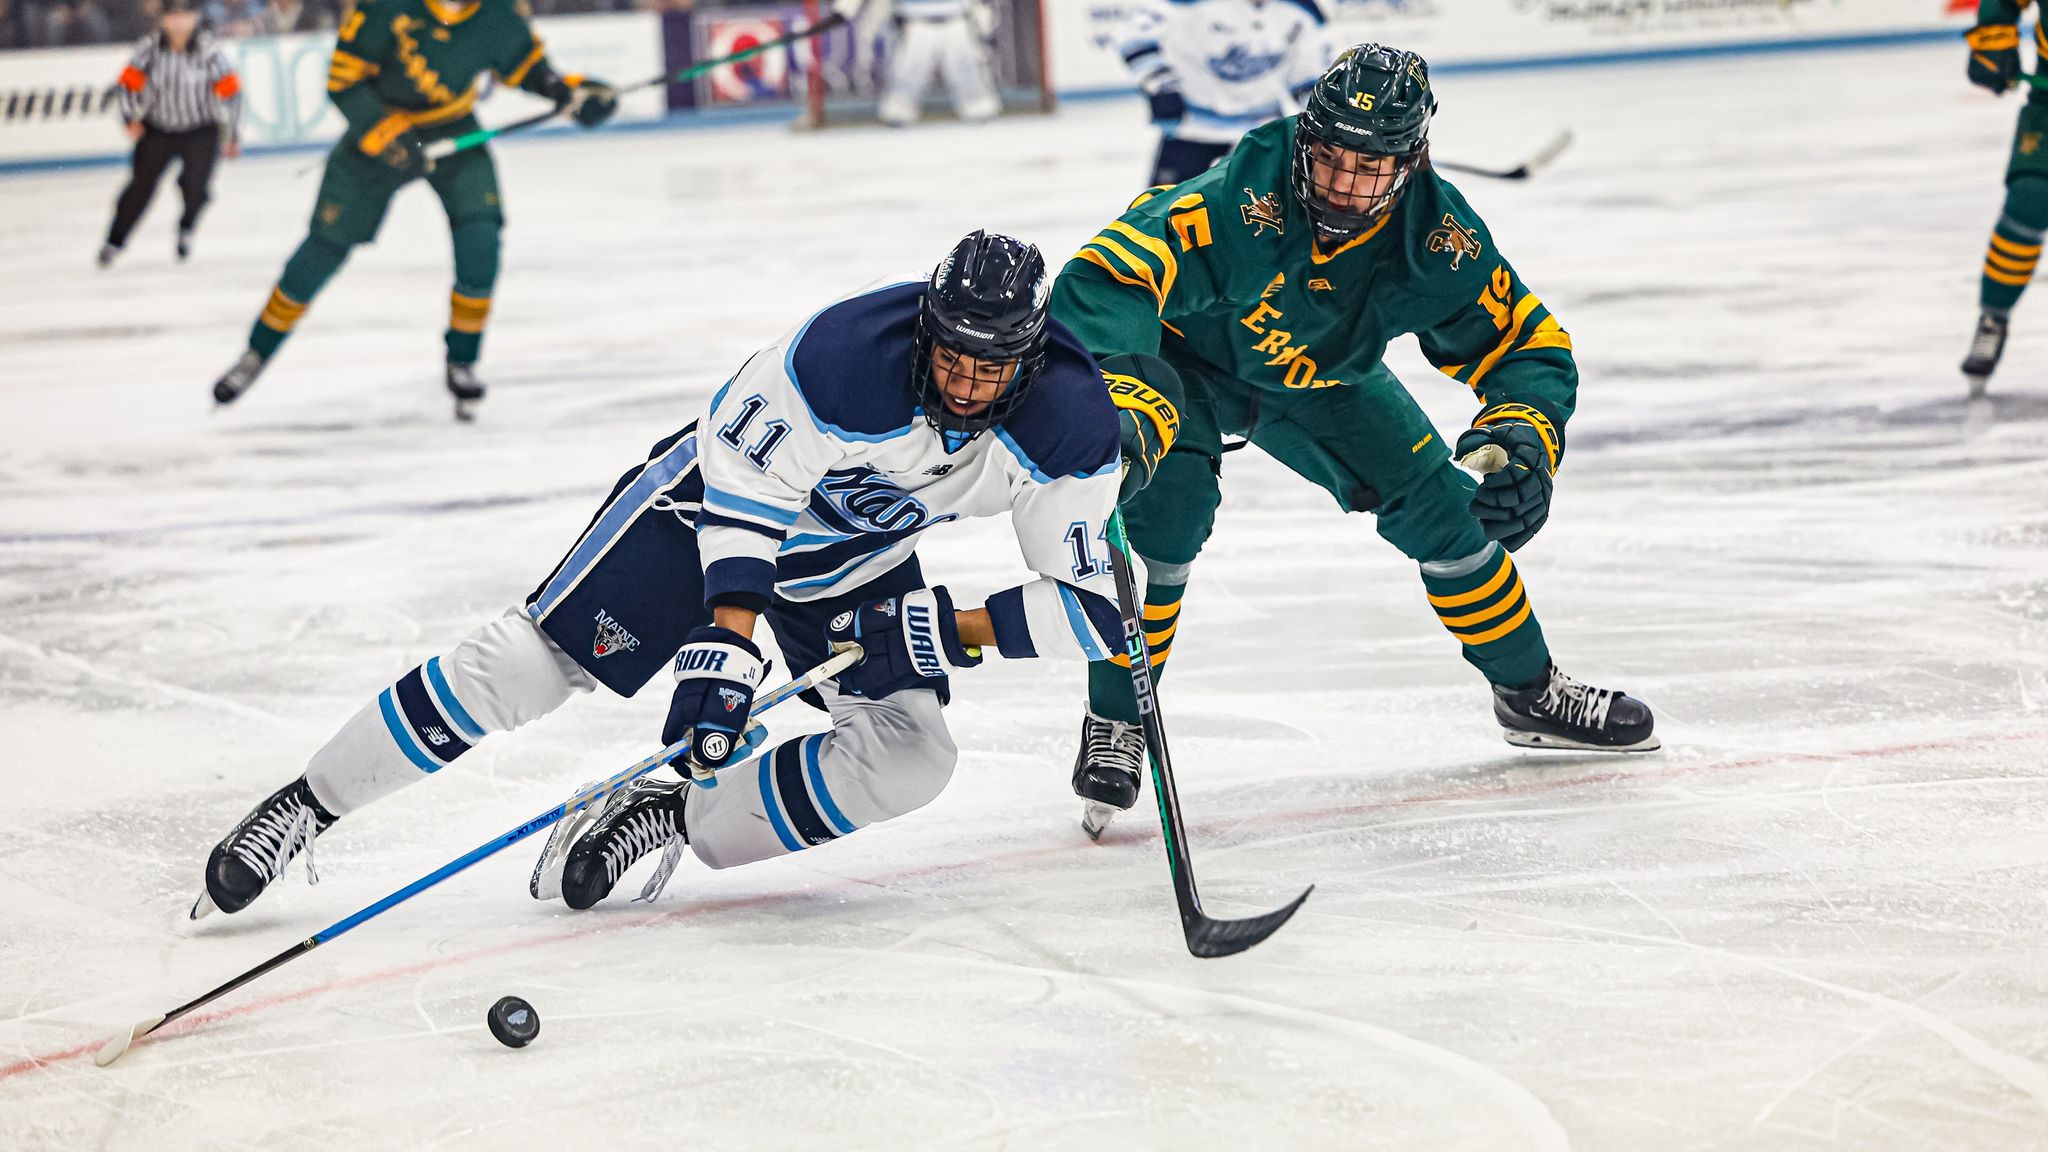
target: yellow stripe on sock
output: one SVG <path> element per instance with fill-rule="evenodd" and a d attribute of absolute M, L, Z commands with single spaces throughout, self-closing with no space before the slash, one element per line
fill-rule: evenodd
<path fill-rule="evenodd" d="M 2017 287 L 2024 286 L 2030 283 L 2032 278 L 2031 273 L 2018 275 L 2007 273 L 1997 269 L 1987 262 L 1982 272 L 1986 278 L 2003 285 Z"/>
<path fill-rule="evenodd" d="M 1178 624 L 1177 621 L 1158 632 L 1146 631 L 1145 638 L 1148 645 L 1156 649 L 1160 646 L 1169 644 L 1177 630 Z"/>
<path fill-rule="evenodd" d="M 2015 258 L 2007 256 L 1994 249 L 1987 252 L 1987 263 L 2002 270 L 2014 273 L 2032 273 L 2040 262 L 2038 257 Z"/>
<path fill-rule="evenodd" d="M 281 288 L 274 288 L 260 318 L 264 325 L 277 331 L 288 332 L 292 330 L 306 311 L 308 305 L 293 300 L 282 292 Z"/>
<path fill-rule="evenodd" d="M 1165 605 L 1144 604 L 1142 611 L 1144 620 L 1159 620 L 1171 618 L 1179 612 L 1181 601 L 1177 600 Z"/>
<path fill-rule="evenodd" d="M 457 333 L 476 335 L 483 332 L 491 305 L 490 298 L 469 297 L 459 293 L 451 293 L 449 329 Z"/>
<path fill-rule="evenodd" d="M 1494 575 L 1481 587 L 1469 592 L 1446 596 L 1428 595 L 1427 600 L 1437 608 L 1456 608 L 1475 603 L 1489 597 L 1505 584 L 1515 572 L 1510 559 L 1503 549 L 1500 566 Z"/>
<path fill-rule="evenodd" d="M 2019 244 L 1995 232 L 1991 238 L 1991 244 L 1994 249 L 2017 258 L 2036 258 L 2042 253 L 2043 245 L 2038 243 L 2030 245 Z"/>
<path fill-rule="evenodd" d="M 1456 617 L 1439 614 L 1440 621 L 1448 628 L 1455 629 L 1470 627 L 1490 621 L 1505 613 L 1522 598 L 1523 586 L 1518 576 L 1507 594 L 1494 604 L 1477 612 Z"/>
<path fill-rule="evenodd" d="M 1478 645 L 1488 643 L 1512 632 L 1521 626 L 1531 616 L 1532 604 L 1524 596 L 1521 609 L 1508 620 L 1496 628 L 1473 635 L 1454 634 L 1466 645 Z"/>

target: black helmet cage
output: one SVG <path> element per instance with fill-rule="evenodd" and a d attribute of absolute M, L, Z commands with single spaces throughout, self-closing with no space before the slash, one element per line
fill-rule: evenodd
<path fill-rule="evenodd" d="M 1429 164 L 1428 126 L 1437 104 L 1427 82 L 1427 66 L 1417 54 L 1366 44 L 1342 53 L 1313 89 L 1297 122 L 1291 174 L 1292 191 L 1321 237 L 1342 240 L 1362 232 L 1392 211 L 1412 178 Z M 1395 169 L 1387 189 L 1359 210 L 1340 210 L 1331 205 L 1326 190 L 1316 182 L 1313 152 L 1317 143 L 1370 156 L 1389 155 L 1396 157 Z M 1341 106 L 1362 64 L 1377 74 L 1370 106 L 1363 116 Z"/>
<path fill-rule="evenodd" d="M 926 418 L 953 450 L 1008 417 L 1028 392 L 1044 362 L 1051 280 L 1039 249 L 1003 235 L 977 231 L 962 239 L 934 272 L 921 298 L 913 369 L 913 391 Z M 965 416 L 951 411 L 934 375 L 932 354 L 935 344 L 988 365 L 1017 364 L 1005 391 L 980 412 Z"/>

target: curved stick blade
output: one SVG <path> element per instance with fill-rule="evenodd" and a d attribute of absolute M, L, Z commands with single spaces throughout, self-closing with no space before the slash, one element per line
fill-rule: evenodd
<path fill-rule="evenodd" d="M 1290 903 L 1274 912 L 1251 918 L 1228 920 L 1205 916 L 1186 927 L 1186 943 L 1192 955 L 1202 958 L 1216 958 L 1242 952 L 1262 942 L 1286 924 L 1315 889 L 1312 885 Z"/>
<path fill-rule="evenodd" d="M 165 1021 L 166 1016 L 158 1015 L 137 1023 L 130 1028 L 111 1037 L 94 1056 L 94 1063 L 101 1068 L 109 1066 L 126 1052 L 134 1042 L 153 1031 Z"/>

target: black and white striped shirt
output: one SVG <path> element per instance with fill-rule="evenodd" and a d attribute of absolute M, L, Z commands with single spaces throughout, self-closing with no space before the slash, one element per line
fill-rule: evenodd
<path fill-rule="evenodd" d="M 121 75 L 120 115 L 125 123 L 142 122 L 161 131 L 187 131 L 211 124 L 221 124 L 227 139 L 236 137 L 241 105 L 239 81 L 224 51 L 209 33 L 196 31 L 183 52 L 173 51 L 160 33 L 139 40 L 130 62 Z"/>

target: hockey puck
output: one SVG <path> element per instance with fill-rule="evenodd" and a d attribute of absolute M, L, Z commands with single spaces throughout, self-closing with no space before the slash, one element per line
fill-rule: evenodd
<path fill-rule="evenodd" d="M 493 1036 L 501 1043 L 510 1048 L 521 1048 L 532 1042 L 538 1035 L 540 1023 L 537 1013 L 528 1002 L 514 996 L 506 996 L 497 1001 L 487 1013 L 487 1025 Z"/>

